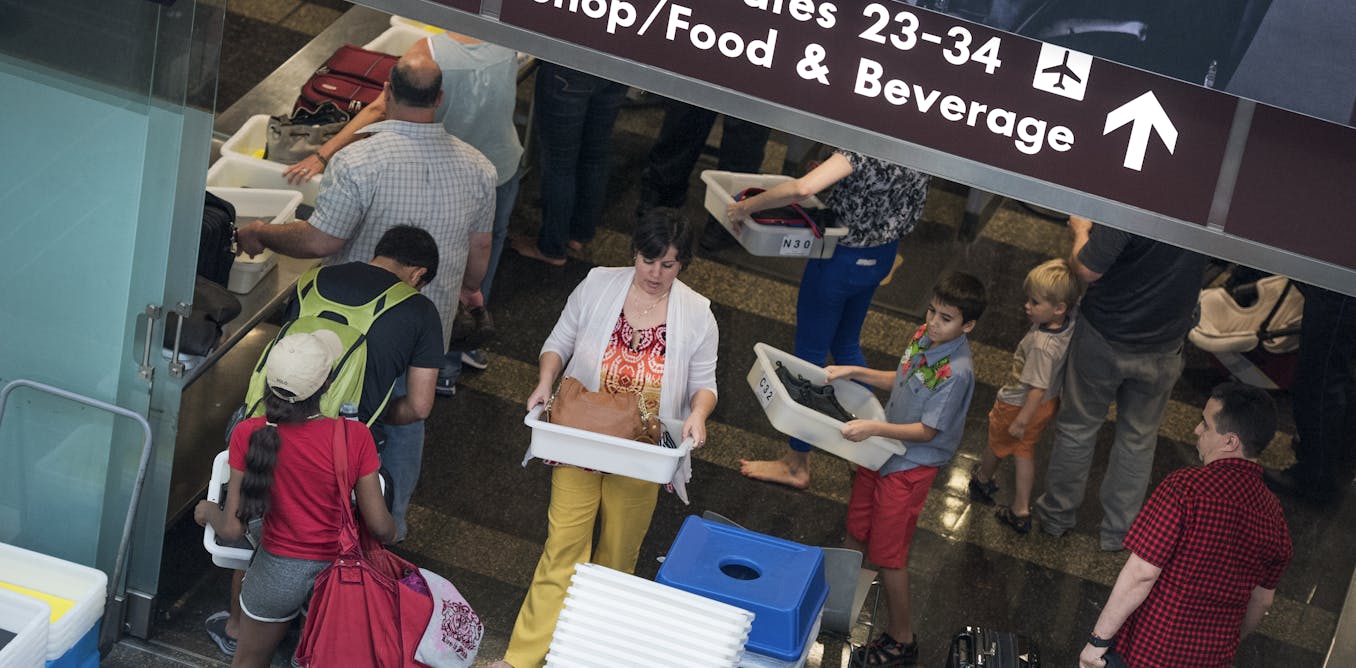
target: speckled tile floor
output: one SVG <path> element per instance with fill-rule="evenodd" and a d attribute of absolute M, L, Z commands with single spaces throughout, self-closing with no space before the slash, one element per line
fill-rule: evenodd
<path fill-rule="evenodd" d="M 991 307 L 972 336 L 979 379 L 960 455 L 935 481 L 912 548 L 913 595 L 924 666 L 942 666 L 950 635 L 967 623 L 1022 631 L 1040 642 L 1046 665 L 1071 666 L 1126 556 L 1096 550 L 1097 485 L 1106 464 L 1102 447 L 1078 527 L 1063 539 L 1012 533 L 965 496 L 966 471 L 986 445 L 985 415 L 1025 324 L 1020 307 L 1021 278 L 1026 268 L 1068 247 L 1063 228 L 1009 202 L 971 245 L 954 241 L 964 190 L 939 182 L 932 191 L 922 224 L 904 242 L 905 262 L 891 286 L 880 291 L 862 338 L 871 364 L 890 366 L 913 328 L 928 285 L 937 272 L 958 267 L 981 276 L 991 291 Z M 655 106 L 624 109 L 615 137 L 610 204 L 588 260 L 553 269 L 506 251 L 499 270 L 492 308 L 500 338 L 489 347 L 490 368 L 465 374 L 454 399 L 440 399 L 428 424 L 424 471 L 410 513 L 411 535 L 398 551 L 453 580 L 485 621 L 487 633 L 478 666 L 500 656 L 545 536 L 550 471 L 539 463 L 519 466 L 528 435 L 521 421 L 521 405 L 534 382 L 537 353 L 568 293 L 593 265 L 624 265 L 637 175 L 663 112 Z M 686 515 L 714 509 L 746 527 L 812 545 L 840 545 L 850 474 L 844 462 L 826 455 L 815 455 L 813 485 L 805 493 L 747 480 L 738 474 L 738 459 L 780 456 L 785 440 L 771 428 L 745 383 L 755 341 L 790 348 L 799 262 L 752 258 L 731 248 L 696 260 L 681 278 L 710 298 L 721 328 L 719 383 L 722 393 L 707 446 L 695 460 L 690 506 L 664 494 L 642 551 L 638 575 L 650 577 Z M 1355 504 L 1349 494 L 1340 505 L 1319 509 L 1283 500 L 1297 552 L 1269 617 L 1239 651 L 1240 666 L 1319 666 L 1331 638 L 1356 559 Z M 225 665 L 200 627 L 204 616 L 224 606 L 228 575 L 210 564 L 196 528 L 187 519 L 168 528 L 161 586 L 162 606 L 152 640 L 122 642 L 104 662 L 113 666 Z M 1160 433 L 1153 480 L 1195 461 L 1192 432 L 1210 387 L 1225 377 L 1207 354 L 1188 348 L 1187 365 Z M 514 232 L 533 232 L 539 220 L 537 180 L 529 173 L 514 215 Z M 846 666 L 846 645 L 825 635 L 812 653 L 811 666 Z M 1290 424 L 1288 395 L 1278 392 L 1284 432 L 1266 458 L 1273 465 L 1287 462 Z M 687 211 L 701 220 L 699 171 L 715 165 L 706 157 L 694 173 Z M 1041 488 L 1049 435 L 1038 453 L 1036 489 Z M 239 74 L 222 67 L 223 86 Z M 1111 439 L 1109 426 L 1098 437 L 1103 447 Z"/>

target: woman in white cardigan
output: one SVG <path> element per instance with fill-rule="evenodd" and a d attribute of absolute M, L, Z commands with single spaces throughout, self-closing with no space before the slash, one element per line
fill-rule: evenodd
<path fill-rule="evenodd" d="M 663 418 L 683 420 L 682 436 L 701 448 L 706 439 L 706 421 L 716 405 L 715 373 L 719 332 L 708 300 L 675 278 L 692 258 L 692 227 L 675 209 L 652 209 L 638 222 L 633 235 L 634 266 L 594 269 L 573 292 L 539 357 L 539 382 L 528 399 L 527 410 L 546 403 L 560 374 L 578 379 L 588 390 L 637 391 Z M 543 663 L 575 564 L 588 561 L 625 572 L 633 571 L 658 498 L 658 484 L 561 465 L 553 470 L 548 537 L 515 626 L 506 656 L 496 667 L 532 668 Z M 597 549 L 591 549 L 595 518 L 601 518 Z"/>

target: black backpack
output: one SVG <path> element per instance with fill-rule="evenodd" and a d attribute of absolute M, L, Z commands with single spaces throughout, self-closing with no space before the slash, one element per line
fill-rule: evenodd
<path fill-rule="evenodd" d="M 197 274 L 223 287 L 227 286 L 231 270 L 235 257 L 234 246 L 236 213 L 234 207 L 230 202 L 215 195 L 209 191 L 205 193 L 201 233 L 197 263 Z"/>

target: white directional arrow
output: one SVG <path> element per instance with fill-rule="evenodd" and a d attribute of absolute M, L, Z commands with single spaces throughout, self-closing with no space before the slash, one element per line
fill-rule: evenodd
<path fill-rule="evenodd" d="M 1150 138 L 1151 130 L 1156 130 L 1170 154 L 1174 152 L 1178 134 L 1177 130 L 1152 92 L 1150 91 L 1126 103 L 1107 114 L 1103 135 L 1108 134 L 1120 128 L 1128 123 L 1132 123 L 1130 138 L 1123 164 L 1127 168 L 1138 171 L 1142 170 L 1144 158 Z"/>

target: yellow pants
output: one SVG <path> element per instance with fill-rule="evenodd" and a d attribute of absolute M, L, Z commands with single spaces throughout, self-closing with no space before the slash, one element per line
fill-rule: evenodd
<path fill-rule="evenodd" d="M 588 472 L 570 466 L 557 466 L 553 472 L 548 537 L 513 630 L 505 660 L 516 668 L 535 668 L 543 664 L 571 577 L 577 564 L 588 561 L 592 550 L 592 563 L 628 573 L 633 572 L 656 505 L 659 485 L 621 476 Z M 601 518 L 597 550 L 592 549 L 595 518 Z"/>

